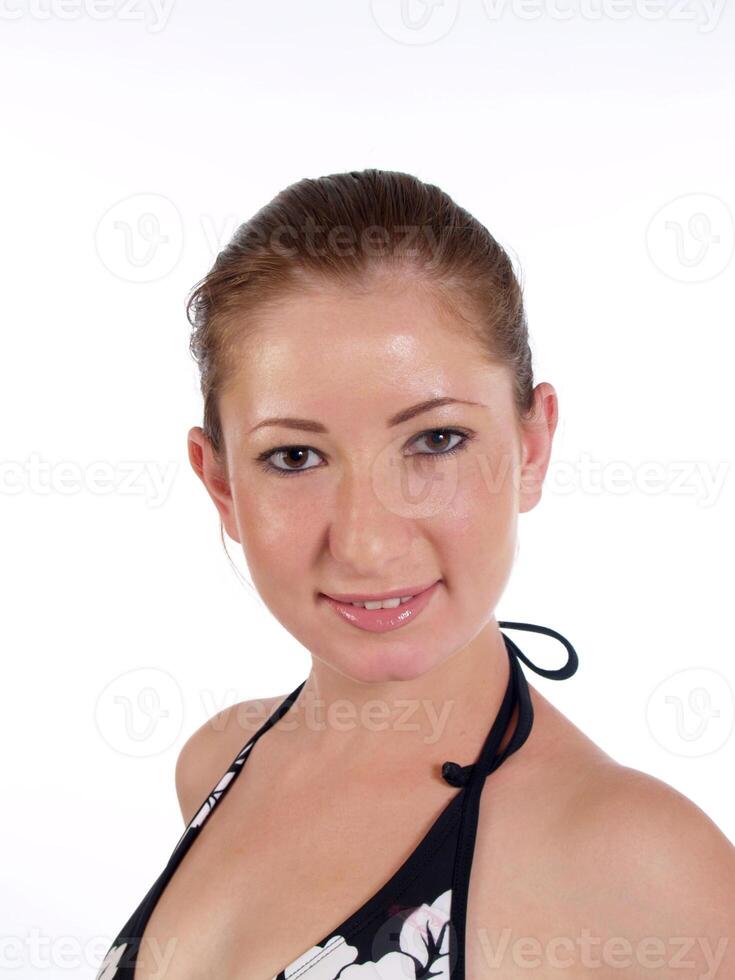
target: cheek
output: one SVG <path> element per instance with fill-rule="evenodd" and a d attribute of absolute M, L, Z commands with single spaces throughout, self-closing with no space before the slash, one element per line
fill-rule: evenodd
<path fill-rule="evenodd" d="M 513 479 L 512 456 L 499 453 L 488 463 L 489 457 L 471 453 L 463 462 L 452 498 L 436 519 L 433 527 L 441 536 L 444 551 L 449 555 L 456 574 L 465 582 L 474 578 L 487 587 L 495 580 L 499 586 L 506 582 L 515 557 L 517 530 L 518 498 Z"/>
<path fill-rule="evenodd" d="M 241 481 L 233 488 L 233 499 L 242 545 L 250 565 L 257 565 L 276 571 L 282 579 L 290 567 L 300 571 L 312 556 L 312 543 L 317 533 L 316 526 L 309 522 L 309 515 L 315 513 L 304 500 L 304 493 L 293 486 L 300 477 L 272 477 L 272 483 L 289 485 L 270 487 L 265 480 Z"/>

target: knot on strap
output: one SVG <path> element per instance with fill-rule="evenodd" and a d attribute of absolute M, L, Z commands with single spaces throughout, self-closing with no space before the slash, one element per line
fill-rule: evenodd
<path fill-rule="evenodd" d="M 474 767 L 473 765 L 461 766 L 457 763 L 453 761 L 445 761 L 442 766 L 442 777 L 451 785 L 458 787 L 464 786 L 469 780 L 472 771 Z"/>

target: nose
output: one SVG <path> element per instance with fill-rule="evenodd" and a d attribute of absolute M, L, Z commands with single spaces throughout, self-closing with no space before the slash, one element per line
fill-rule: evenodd
<path fill-rule="evenodd" d="M 336 487 L 334 504 L 330 517 L 328 535 L 330 552 L 335 561 L 350 567 L 359 575 L 369 578 L 385 580 L 384 568 L 397 558 L 405 569 L 405 556 L 410 552 L 412 542 L 417 536 L 417 522 L 402 513 L 400 508 L 391 505 L 390 495 L 381 491 L 382 484 L 376 477 L 375 471 L 368 463 L 347 466 Z"/>

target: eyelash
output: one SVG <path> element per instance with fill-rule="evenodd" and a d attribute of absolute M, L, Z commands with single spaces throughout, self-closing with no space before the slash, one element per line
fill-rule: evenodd
<path fill-rule="evenodd" d="M 285 453 L 295 449 L 307 451 L 319 452 L 309 446 L 295 445 L 277 447 L 262 453 L 256 457 L 256 461 L 266 472 L 281 476 L 291 477 L 302 473 L 321 468 L 317 466 L 310 467 L 303 469 L 283 469 L 275 466 L 269 461 L 271 457 L 279 453 Z M 450 449 L 435 453 L 430 452 L 410 454 L 437 457 L 447 457 L 463 450 L 469 441 L 474 437 L 472 433 L 457 429 L 444 427 L 426 430 L 418 434 L 412 442 L 416 441 L 439 432 L 462 437 L 462 441 L 458 443 Z"/>

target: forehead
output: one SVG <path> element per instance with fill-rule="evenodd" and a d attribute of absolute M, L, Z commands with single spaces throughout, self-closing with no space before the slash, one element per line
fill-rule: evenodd
<path fill-rule="evenodd" d="M 260 315 L 246 340 L 237 348 L 231 379 L 219 402 L 223 426 L 231 420 L 253 425 L 266 416 L 301 414 L 313 419 L 350 413 L 356 421 L 378 414 L 381 420 L 391 413 L 423 399 L 444 395 L 487 403 L 489 399 L 508 399 L 510 392 L 508 371 L 490 363 L 468 328 L 441 308 L 426 289 L 407 284 L 404 288 L 383 288 L 360 294 L 334 288 L 300 294 L 281 301 Z"/>

